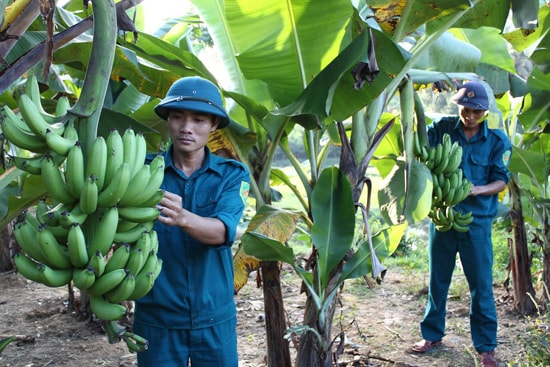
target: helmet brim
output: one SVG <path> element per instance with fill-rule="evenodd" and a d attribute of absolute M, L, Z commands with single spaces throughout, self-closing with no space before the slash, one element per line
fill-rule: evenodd
<path fill-rule="evenodd" d="M 204 99 L 192 97 L 170 97 L 164 99 L 154 107 L 155 113 L 164 120 L 167 120 L 170 110 L 187 110 L 211 114 L 220 117 L 220 122 L 217 128 L 219 129 L 227 127 L 230 124 L 231 120 L 223 107 L 218 106 L 211 101 Z"/>

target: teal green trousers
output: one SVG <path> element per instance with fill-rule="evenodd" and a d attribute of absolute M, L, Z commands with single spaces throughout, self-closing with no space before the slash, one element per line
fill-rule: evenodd
<path fill-rule="evenodd" d="M 472 342 L 476 351 L 480 353 L 495 350 L 497 343 L 497 317 L 492 285 L 493 279 L 492 275 L 493 253 L 491 234 L 492 218 L 476 218 L 470 226 L 470 231 L 466 233 L 454 231 L 439 232 L 430 224 L 429 255 L 430 277 L 427 307 L 420 325 L 423 338 L 432 341 L 441 340 L 445 335 L 446 310 L 448 293 L 456 263 L 456 257 L 458 253 L 470 290 L 470 325 Z"/>

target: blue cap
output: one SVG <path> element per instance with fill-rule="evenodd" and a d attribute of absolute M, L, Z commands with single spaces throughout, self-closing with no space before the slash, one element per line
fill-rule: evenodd
<path fill-rule="evenodd" d="M 166 97 L 158 104 L 153 109 L 162 119 L 166 120 L 171 109 L 180 110 L 188 110 L 207 113 L 215 115 L 221 118 L 218 128 L 223 128 L 229 125 L 230 121 L 229 115 L 223 106 L 221 94 L 217 86 L 209 80 L 196 76 L 191 77 L 184 77 L 174 82 L 168 91 Z"/>
<path fill-rule="evenodd" d="M 481 82 L 473 81 L 469 81 L 465 83 L 451 99 L 451 101 L 455 103 L 472 109 L 483 110 L 489 110 L 489 101 L 488 96 L 486 90 L 484 86 Z"/>

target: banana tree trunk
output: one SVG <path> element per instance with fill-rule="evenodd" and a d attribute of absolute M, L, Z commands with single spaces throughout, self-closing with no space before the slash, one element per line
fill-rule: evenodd
<path fill-rule="evenodd" d="M 521 201 L 520 190 L 513 178 L 509 184 L 511 199 L 512 218 L 511 219 L 512 223 L 513 239 L 511 240 L 510 253 L 514 294 L 514 307 L 520 314 L 525 315 L 531 314 L 536 311 L 536 306 L 532 301 L 536 294 L 532 282 L 530 266 L 530 259 L 527 244 L 527 238 Z"/>
<path fill-rule="evenodd" d="M 332 346 L 331 342 L 332 326 L 336 304 L 338 297 L 333 297 L 326 311 L 326 315 L 321 316 L 309 294 L 306 301 L 304 319 L 303 324 L 313 329 L 317 330 L 322 340 L 322 346 L 319 342 L 318 336 L 311 332 L 307 332 L 301 336 L 296 361 L 296 367 L 309 367 L 313 366 L 326 367 L 332 366 Z M 332 274 L 328 282 L 326 290 L 326 294 L 330 294 L 334 289 L 340 276 L 342 266 L 338 266 Z M 314 278 L 318 275 L 314 270 Z"/>
<path fill-rule="evenodd" d="M 13 264 L 11 260 L 13 254 L 12 251 L 17 245 L 14 239 L 12 227 L 11 223 L 0 230 L 0 271 L 4 272 L 10 270 L 14 268 Z"/>
<path fill-rule="evenodd" d="M 291 360 L 288 345 L 284 337 L 286 327 L 284 307 L 280 281 L 280 264 L 276 261 L 265 261 L 261 263 L 261 272 L 263 280 L 262 284 L 263 288 L 264 306 L 266 324 L 267 348 L 267 366 L 272 367 L 291 367 Z"/>

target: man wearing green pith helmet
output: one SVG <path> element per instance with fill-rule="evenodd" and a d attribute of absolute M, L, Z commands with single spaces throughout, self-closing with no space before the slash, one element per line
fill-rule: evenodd
<path fill-rule="evenodd" d="M 445 134 L 449 135 L 453 143 L 457 141 L 462 147 L 463 153 L 461 167 L 466 178 L 473 184 L 469 197 L 456 205 L 456 210 L 464 213 L 472 212 L 474 219 L 467 232 L 460 232 L 453 229 L 446 231 L 439 231 L 431 223 L 429 245 L 430 279 L 427 305 L 423 319 L 420 324 L 423 339 L 412 346 L 412 352 L 425 353 L 440 345 L 445 334 L 446 301 L 458 253 L 470 290 L 471 301 L 470 314 L 471 335 L 474 348 L 479 353 L 480 365 L 484 367 L 498 367 L 494 352 L 497 345 L 497 317 L 492 285 L 493 248 L 491 234 L 492 222 L 498 211 L 498 193 L 505 189 L 510 177 L 507 167 L 511 152 L 511 143 L 502 131 L 488 128 L 486 117 L 489 106 L 489 99 L 484 83 L 476 81 L 468 81 L 461 86 L 451 100 L 458 105 L 458 116 L 445 117 L 429 126 L 428 133 L 430 145 L 434 146 L 441 142 Z"/>
<path fill-rule="evenodd" d="M 154 227 L 159 237 L 159 256 L 163 261 L 163 268 L 151 291 L 144 297 L 136 301 L 133 331 L 149 340 L 148 351 L 138 352 L 138 367 L 183 367 L 191 363 L 193 367 L 238 367 L 236 324 L 236 309 L 234 301 L 233 266 L 231 247 L 236 237 L 237 227 L 245 207 L 250 181 L 249 172 L 245 166 L 237 161 L 216 156 L 206 146 L 211 133 L 218 129 L 227 127 L 231 122 L 223 104 L 221 95 L 215 84 L 201 77 L 185 77 L 174 82 L 166 96 L 155 108 L 155 112 L 167 121 L 172 143 L 164 155 L 166 164 L 164 181 L 161 187 L 166 192 L 159 205 L 161 213 Z"/>

